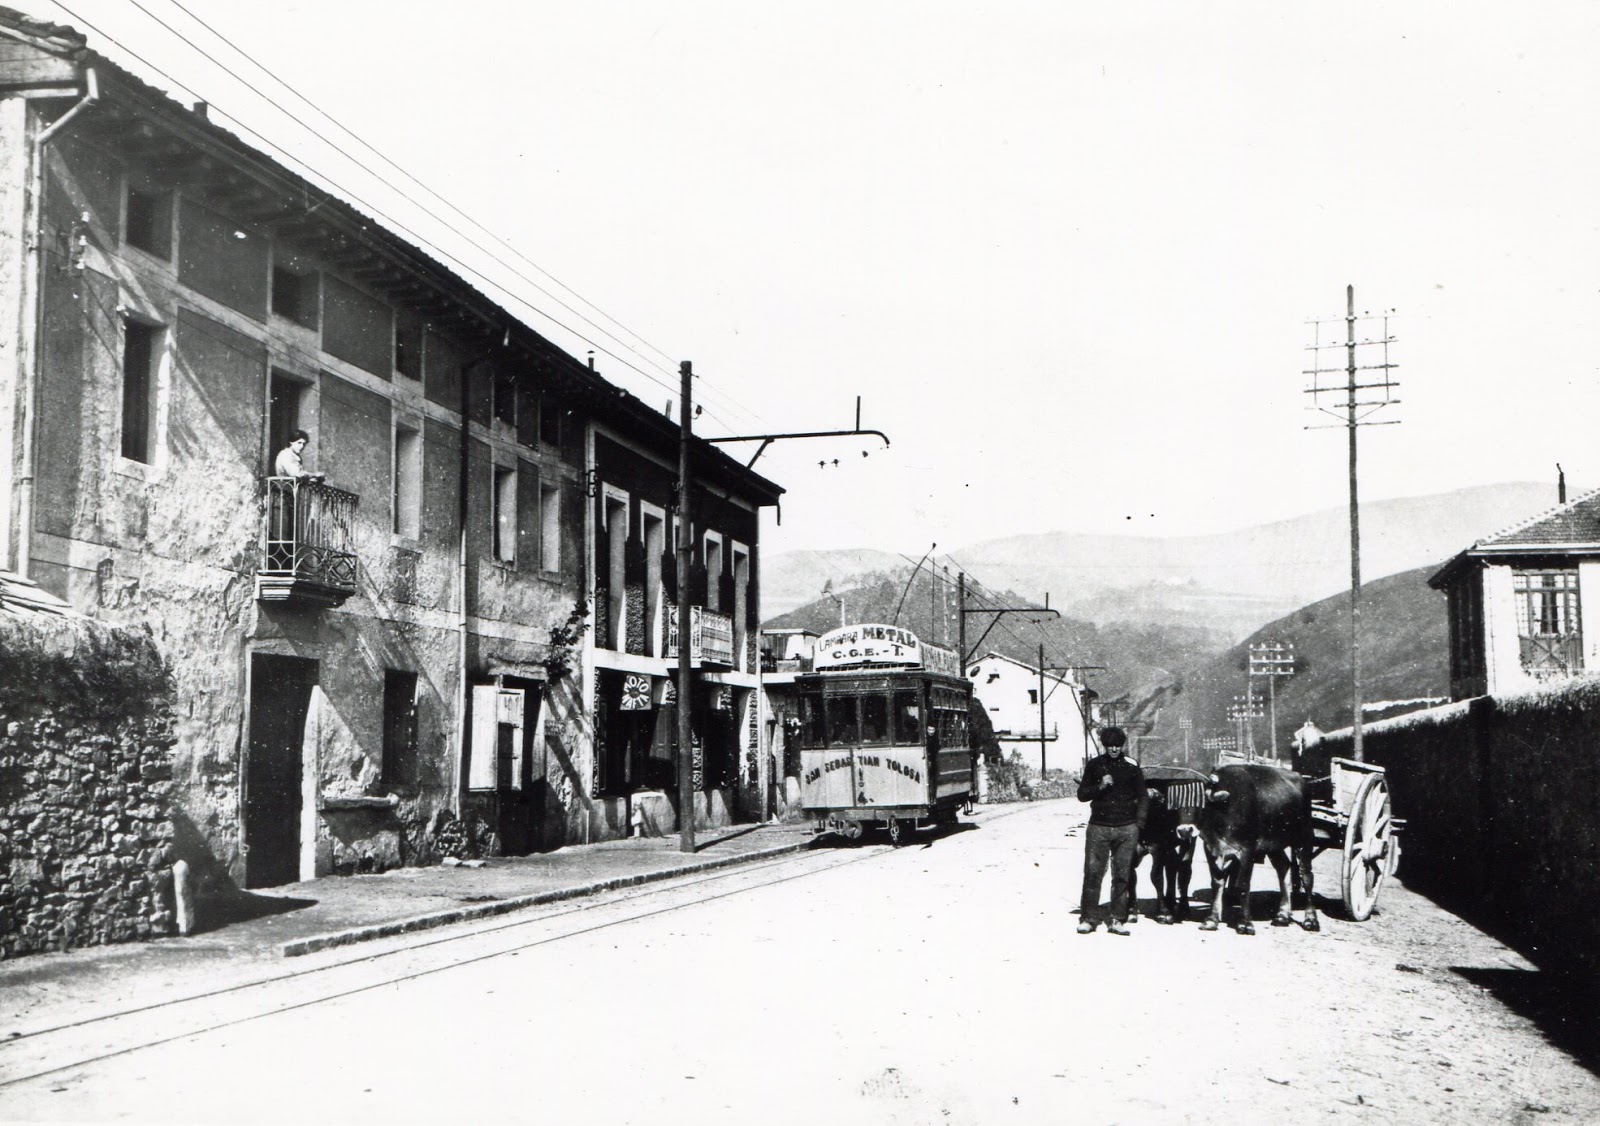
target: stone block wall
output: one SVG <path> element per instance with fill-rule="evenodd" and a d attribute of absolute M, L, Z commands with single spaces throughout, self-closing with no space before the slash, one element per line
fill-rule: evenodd
<path fill-rule="evenodd" d="M 167 795 L 171 785 L 172 691 L 170 678 L 147 633 L 64 616 L 15 617 L 0 611 L 0 957 L 170 935 L 176 931 L 171 870 L 174 827 Z"/>

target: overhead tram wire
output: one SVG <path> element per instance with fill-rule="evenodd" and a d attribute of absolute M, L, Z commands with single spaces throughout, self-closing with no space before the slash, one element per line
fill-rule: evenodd
<path fill-rule="evenodd" d="M 359 144 L 403 176 L 518 256 L 632 337 L 672 362 L 667 354 L 537 265 L 463 210 L 351 130 L 270 71 L 241 48 L 176 0 L 168 0 L 229 48 Z M 597 323 L 528 276 L 468 234 L 403 191 L 402 196 L 451 232 L 511 271 L 516 276 L 598 331 L 610 336 L 647 363 L 654 364 L 611 330 Z M 298 125 L 322 137 L 316 127 L 299 116 L 136 0 L 128 0 L 134 7 Z M 370 175 L 378 177 L 380 173 L 344 149 L 334 145 L 336 151 Z"/>
<path fill-rule="evenodd" d="M 674 395 L 678 389 L 583 334 L 486 275 L 443 248 L 435 246 L 422 235 L 330 177 L 319 172 L 306 161 L 294 155 L 247 124 L 208 100 L 209 108 L 232 121 L 237 128 L 284 160 L 304 170 L 307 175 L 317 178 L 345 199 L 359 205 L 404 234 L 493 288 L 501 291 L 510 299 Z M 198 93 L 194 89 L 152 62 L 58 0 L 51 1 L 72 19 L 145 66 L 178 89 Z M 725 425 L 731 425 L 709 408 L 706 413 Z"/>
<path fill-rule="evenodd" d="M 966 590 L 969 599 L 993 603 L 997 601 L 993 595 L 980 592 L 980 588 L 986 588 L 988 584 L 983 584 L 967 569 L 951 556 L 945 555 L 946 560 L 957 564 L 967 575 L 970 582 Z M 1002 620 L 995 623 L 996 627 L 1020 646 L 1026 645 L 1007 623 Z M 955 585 L 935 572 L 935 580 L 947 586 Z M 896 553 L 908 563 L 916 562 L 903 554 Z M 1033 621 L 1034 625 L 1041 630 L 1041 637 L 1043 637 L 1041 622 Z M 978 610 L 993 608 L 978 606 Z"/>
<path fill-rule="evenodd" d="M 447 229 L 596 330 L 605 334 L 646 363 L 656 367 L 670 379 L 677 377 L 677 359 L 545 269 L 527 255 L 366 140 L 284 80 L 179 0 L 166 0 L 229 49 L 373 155 L 546 278 L 557 285 L 625 334 L 667 360 L 666 368 L 647 358 L 616 332 L 600 325 L 406 192 L 397 190 L 398 194 Z M 317 128 L 304 120 L 136 0 L 130 0 L 133 6 L 302 128 L 327 141 Z M 760 423 L 762 417 L 720 389 L 713 393 L 724 409 L 730 409 Z M 350 153 L 328 142 L 335 150 L 371 176 L 381 178 L 380 174 Z"/>

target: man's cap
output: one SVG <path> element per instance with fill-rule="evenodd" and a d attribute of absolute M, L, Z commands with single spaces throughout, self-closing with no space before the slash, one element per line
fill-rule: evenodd
<path fill-rule="evenodd" d="M 1124 731 L 1119 727 L 1111 726 L 1100 729 L 1100 741 L 1103 746 L 1108 748 L 1125 746 L 1127 740 Z"/>

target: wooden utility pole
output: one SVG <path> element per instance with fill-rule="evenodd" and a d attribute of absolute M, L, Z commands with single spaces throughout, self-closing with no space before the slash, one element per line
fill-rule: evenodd
<path fill-rule="evenodd" d="M 1361 588 L 1357 428 L 1365 425 L 1398 425 L 1398 420 L 1371 422 L 1367 418 L 1381 408 L 1399 403 L 1392 393 L 1399 386 L 1390 373 L 1399 366 L 1389 361 L 1388 345 L 1396 339 L 1388 333 L 1391 311 L 1357 317 L 1352 286 L 1346 286 L 1345 338 L 1342 343 L 1321 344 L 1320 325 L 1327 322 L 1312 321 L 1319 328 L 1309 349 L 1313 354 L 1313 368 L 1302 371 L 1313 376 L 1312 385 L 1306 392 L 1313 396 L 1313 408 L 1335 416 L 1348 431 L 1348 473 L 1351 558 L 1350 633 L 1352 712 L 1352 757 L 1359 762 L 1364 759 L 1360 638 L 1359 633 Z M 1382 331 L 1376 338 L 1358 341 L 1355 328 L 1359 320 L 1382 321 Z M 1345 353 L 1343 367 L 1322 368 L 1320 360 L 1323 351 L 1341 346 Z M 1375 363 L 1357 364 L 1360 347 L 1381 347 L 1381 360 Z M 1321 385 L 1320 374 L 1343 374 L 1344 384 Z M 1342 393 L 1342 401 L 1338 407 L 1324 406 L 1321 396 Z M 1358 382 L 1358 372 L 1377 372 L 1372 382 Z M 1371 399 L 1358 399 L 1357 392 L 1376 392 Z"/>
<path fill-rule="evenodd" d="M 692 363 L 684 360 L 680 366 L 680 440 L 678 486 L 677 603 L 678 636 L 677 705 L 679 820 L 680 852 L 695 852 L 695 794 L 693 772 L 693 741 L 691 717 L 691 637 L 690 574 L 692 555 L 691 511 Z"/>
<path fill-rule="evenodd" d="M 1292 643 L 1263 642 L 1249 645 L 1249 677 L 1266 677 L 1268 684 L 1268 710 L 1271 753 L 1275 761 L 1278 757 L 1278 748 L 1275 697 L 1275 682 L 1279 676 L 1293 676 L 1295 660 Z"/>
<path fill-rule="evenodd" d="M 1045 670 L 1043 646 L 1041 642 L 1038 647 L 1038 659 L 1039 681 L 1038 695 L 1040 732 L 1040 779 L 1042 784 L 1045 778 L 1046 764 L 1046 733 L 1045 728 L 1046 712 Z"/>

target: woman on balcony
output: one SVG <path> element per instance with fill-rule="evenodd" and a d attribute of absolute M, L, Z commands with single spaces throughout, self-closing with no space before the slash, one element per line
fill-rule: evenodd
<path fill-rule="evenodd" d="M 319 483 L 325 480 L 325 474 L 309 472 L 304 466 L 302 456 L 310 440 L 308 432 L 298 428 L 292 434 L 286 447 L 277 453 L 274 462 L 274 476 L 279 480 L 272 490 L 272 519 L 268 540 L 268 565 L 270 569 L 300 572 L 306 563 L 304 548 L 306 541 L 314 538 L 309 512 L 297 513 L 297 490 L 302 484 Z"/>
<path fill-rule="evenodd" d="M 311 473 L 304 468 L 302 457 L 304 451 L 310 440 L 309 434 L 302 429 L 297 429 L 293 433 L 287 446 L 276 455 L 274 466 L 275 476 L 320 482 L 325 480 L 325 475 L 320 473 Z"/>

